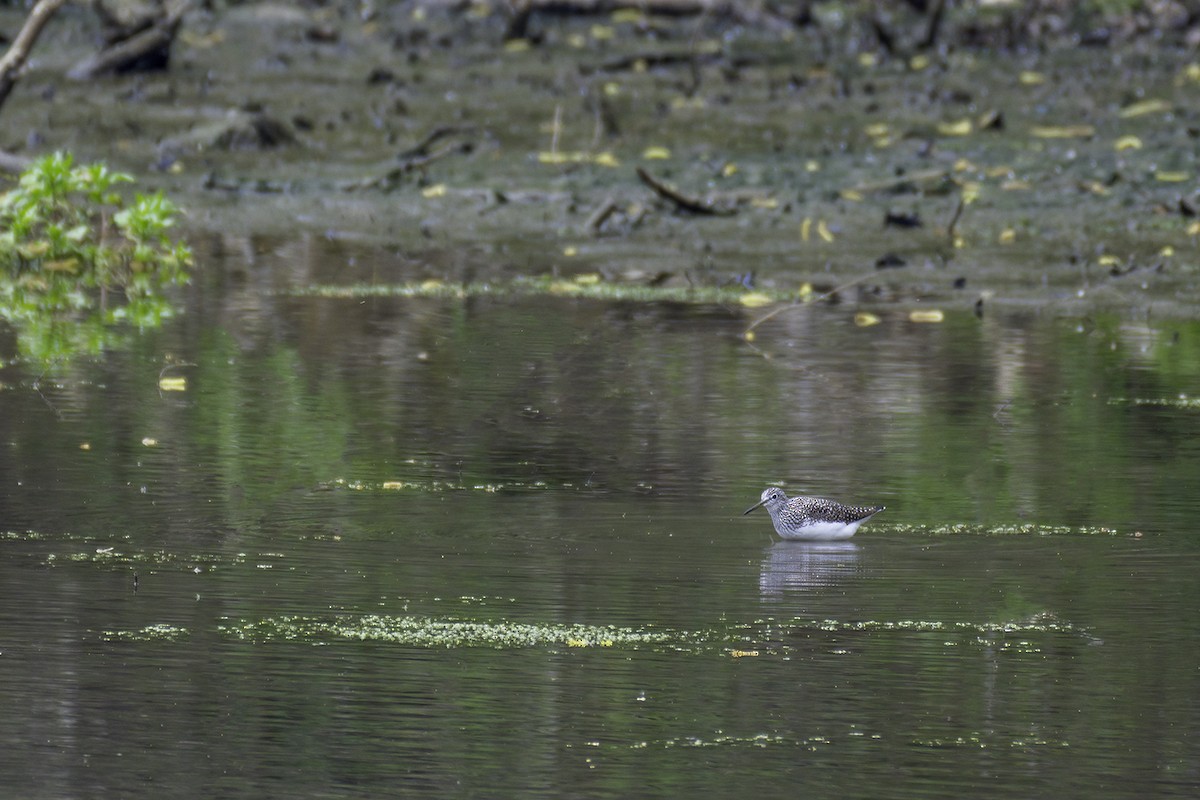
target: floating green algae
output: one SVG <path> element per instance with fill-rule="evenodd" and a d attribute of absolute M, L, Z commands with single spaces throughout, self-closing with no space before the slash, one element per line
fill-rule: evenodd
<path fill-rule="evenodd" d="M 966 535 L 981 536 L 1116 536 L 1123 535 L 1116 529 L 1100 526 L 1080 526 L 1050 525 L 1038 523 L 1024 523 L 993 525 L 962 523 L 951 523 L 934 525 L 893 523 L 874 525 L 873 531 L 896 534 L 912 534 L 936 536 Z"/>
<path fill-rule="evenodd" d="M 320 484 L 317 488 L 323 490 L 341 489 L 364 492 L 396 491 L 438 493 L 469 491 L 492 493 L 512 491 L 539 491 L 555 488 L 575 488 L 575 483 L 553 484 L 541 480 L 470 483 L 442 480 L 392 480 L 372 481 L 337 478 Z"/>
<path fill-rule="evenodd" d="M 718 628 L 695 630 L 555 623 L 531 623 L 446 617 L 381 615 L 295 616 L 269 617 L 258 620 L 225 620 L 218 626 L 221 634 L 246 642 L 292 641 L 326 645 L 336 642 L 375 642 L 425 648 L 459 648 L 472 647 L 502 649 L 546 647 L 650 649 L 697 653 L 715 653 L 734 658 L 790 654 L 789 639 L 806 634 L 944 634 L 944 646 L 975 645 L 1011 652 L 1040 652 L 1037 635 L 1069 635 L 1091 639 L 1087 632 L 1046 613 L 1023 620 L 1002 622 L 947 622 L 920 620 L 763 619 Z"/>
<path fill-rule="evenodd" d="M 107 641 L 126 641 L 139 642 L 162 641 L 177 641 L 187 638 L 190 634 L 187 628 L 164 623 L 156 623 L 133 631 L 108 630 L 100 632 L 100 638 Z"/>
<path fill-rule="evenodd" d="M 642 284 L 604 281 L 593 275 L 581 275 L 572 280 L 549 276 L 523 277 L 505 281 L 454 283 L 432 280 L 394 284 L 362 284 L 344 285 L 318 284 L 288 291 L 290 295 L 330 298 L 394 297 L 456 299 L 487 297 L 555 296 L 608 301 L 665 302 L 685 304 L 746 305 L 798 301 L 810 295 L 804 292 L 757 289 L 751 291 L 740 285 L 726 286 L 653 286 Z"/>
<path fill-rule="evenodd" d="M 1200 398 L 1189 397 L 1184 394 L 1177 397 L 1157 398 L 1133 398 L 1115 397 L 1108 400 L 1109 405 L 1119 406 L 1152 407 L 1171 408 L 1187 410 L 1200 410 Z"/>
<path fill-rule="evenodd" d="M 342 616 L 330 618 L 286 616 L 255 621 L 229 620 L 218 626 L 221 632 L 237 639 L 256 642 L 273 641 L 304 641 L 323 644 L 338 641 L 368 641 L 417 647 L 436 648 L 478 647 L 500 649 L 554 646 L 579 647 L 633 647 L 683 645 L 689 637 L 678 632 L 623 627 L 576 624 L 496 622 L 409 616 L 368 615 L 364 616 Z"/>

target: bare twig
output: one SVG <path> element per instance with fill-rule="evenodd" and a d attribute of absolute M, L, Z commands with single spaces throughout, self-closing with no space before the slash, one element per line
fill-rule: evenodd
<path fill-rule="evenodd" d="M 5 54 L 0 60 L 0 107 L 4 103 L 20 75 L 36 41 L 49 20 L 68 0 L 39 0 L 32 10 L 24 25 Z"/>
<path fill-rule="evenodd" d="M 947 235 L 952 246 L 954 242 L 956 226 L 965 208 L 966 203 L 960 193 L 956 208 L 948 225 L 947 230 Z"/>
<path fill-rule="evenodd" d="M 182 0 L 166 11 L 160 19 L 151 25 L 106 47 L 99 52 L 79 63 L 68 72 L 68 77 L 77 80 L 85 80 L 110 72 L 118 72 L 128 67 L 139 59 L 150 54 L 168 51 L 175 37 L 184 14 L 190 9 L 190 0 Z"/>
<path fill-rule="evenodd" d="M 613 197 L 609 196 L 598 206 L 588 218 L 585 224 L 585 231 L 592 234 L 597 234 L 603 226 L 606 221 L 619 209 L 619 206 Z"/>
<path fill-rule="evenodd" d="M 945 15 L 946 0 L 937 0 L 936 4 L 931 13 L 925 35 L 917 45 L 918 50 L 924 50 L 935 47 Z"/>
<path fill-rule="evenodd" d="M 672 202 L 681 210 L 696 214 L 724 216 L 729 216 L 736 213 L 736 207 L 729 207 L 717 206 L 706 200 L 685 195 L 674 188 L 660 181 L 652 176 L 642 167 L 637 167 L 637 174 L 639 179 L 661 197 Z"/>
<path fill-rule="evenodd" d="M 873 273 L 867 273 L 840 285 L 818 296 L 807 299 L 804 302 L 781 306 L 752 322 L 743 333 L 744 337 L 760 325 L 781 313 L 790 310 L 807 307 L 833 296 L 846 289 L 863 282 L 872 277 Z"/>

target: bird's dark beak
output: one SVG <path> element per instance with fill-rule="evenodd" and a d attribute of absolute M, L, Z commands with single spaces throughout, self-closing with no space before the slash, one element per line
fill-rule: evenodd
<path fill-rule="evenodd" d="M 764 504 L 766 501 L 761 499 L 760 501 L 744 511 L 742 516 L 747 515 Z"/>

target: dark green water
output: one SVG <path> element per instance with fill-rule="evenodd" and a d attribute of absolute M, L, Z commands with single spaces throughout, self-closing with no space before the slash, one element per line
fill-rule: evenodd
<path fill-rule="evenodd" d="M 856 328 L 852 304 L 793 310 L 760 327 L 753 347 L 739 337 L 757 311 L 715 305 L 606 303 L 566 298 L 324 299 L 290 292 L 355 270 L 387 280 L 420 279 L 382 254 L 358 259 L 313 244 L 307 264 L 290 249 L 211 258 L 180 319 L 98 359 L 55 368 L 15 365 L 0 372 L 0 774 L 11 797 L 211 797 L 548 796 L 1131 797 L 1194 797 L 1200 782 L 1200 676 L 1196 664 L 1200 550 L 1200 325 L 1189 320 L 1061 317 L 1051 309 L 948 313 L 943 323 L 910 323 L 909 307 L 873 306 L 881 324 Z M 765 515 L 739 516 L 767 483 L 889 508 L 847 544 L 779 543 Z M 183 392 L 161 387 L 164 365 L 187 382 Z"/>

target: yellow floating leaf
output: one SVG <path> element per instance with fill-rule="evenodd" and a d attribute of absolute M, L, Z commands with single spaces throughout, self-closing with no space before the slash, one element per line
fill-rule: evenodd
<path fill-rule="evenodd" d="M 736 174 L 739 168 L 734 162 L 727 162 L 722 166 L 721 173 L 722 177 L 730 177 Z"/>
<path fill-rule="evenodd" d="M 764 209 L 774 209 L 778 207 L 778 201 L 772 197 L 755 197 L 750 200 L 750 205 L 755 208 Z"/>
<path fill-rule="evenodd" d="M 922 54 L 918 54 L 910 57 L 908 64 L 910 70 L 915 71 L 921 71 L 927 68 L 931 62 L 929 56 Z"/>
<path fill-rule="evenodd" d="M 808 300 L 812 295 L 814 290 L 811 282 L 805 282 L 799 287 L 798 292 L 799 297 L 803 300 Z"/>
<path fill-rule="evenodd" d="M 861 52 L 857 59 L 860 66 L 866 68 L 873 68 L 877 63 L 877 58 L 875 54 L 870 52 Z"/>
<path fill-rule="evenodd" d="M 606 25 L 595 24 L 590 27 L 590 34 L 592 38 L 598 41 L 604 41 L 613 39 L 615 34 L 614 28 Z"/>
<path fill-rule="evenodd" d="M 438 279 L 431 278 L 424 281 L 420 284 L 420 290 L 427 292 L 433 291 L 439 289 L 443 286 L 443 282 Z"/>
<path fill-rule="evenodd" d="M 182 173 L 186 167 L 182 160 L 177 160 L 170 164 L 167 171 L 171 174 L 177 175 Z"/>
<path fill-rule="evenodd" d="M 629 23 L 639 24 L 645 22 L 646 18 L 644 14 L 640 9 L 632 8 L 618 9 L 612 13 L 610 19 L 614 24 Z"/>
<path fill-rule="evenodd" d="M 639 74 L 647 72 L 649 68 L 649 64 L 645 58 L 638 58 L 634 60 L 632 67 L 632 71 Z"/>
<path fill-rule="evenodd" d="M 79 444 L 79 449 L 83 451 L 90 451 L 92 447 L 91 442 L 84 441 Z"/>
<path fill-rule="evenodd" d="M 1000 184 L 1000 188 L 1005 191 L 1020 191 L 1032 189 L 1032 185 L 1028 181 L 1017 179 L 1006 181 Z"/>
<path fill-rule="evenodd" d="M 804 167 L 806 172 L 812 173 L 820 171 L 821 167 L 820 162 L 811 159 L 806 162 Z"/>
<path fill-rule="evenodd" d="M 959 158 L 953 166 L 953 172 L 959 172 L 972 171 L 975 169 L 975 165 L 966 158 Z"/>
<path fill-rule="evenodd" d="M 578 250 L 576 246 L 572 245 L 568 245 L 563 248 L 562 252 L 564 257 L 573 257 L 578 254 Z"/>
<path fill-rule="evenodd" d="M 966 118 L 950 122 L 944 122 L 938 123 L 937 128 L 939 134 L 945 136 L 965 136 L 970 134 L 973 129 L 973 124 L 971 120 Z"/>
<path fill-rule="evenodd" d="M 610 97 L 615 97 L 622 93 L 620 84 L 614 81 L 609 81 L 604 84 L 603 89 L 605 96 Z"/>
<path fill-rule="evenodd" d="M 1142 140 L 1138 137 L 1134 135 L 1128 135 L 1118 138 L 1114 143 L 1114 148 L 1117 152 L 1134 149 L 1141 149 L 1143 146 Z"/>
<path fill-rule="evenodd" d="M 1182 71 L 1180 76 L 1182 80 L 1188 80 L 1194 82 L 1200 82 L 1200 63 L 1193 62 L 1193 63 L 1187 65 Z"/>
<path fill-rule="evenodd" d="M 1165 100 L 1159 99 L 1145 99 L 1131 104 L 1121 109 L 1118 113 L 1118 117 L 1122 119 L 1127 119 L 1150 114 L 1166 112 L 1172 110 L 1172 104 Z"/>
<path fill-rule="evenodd" d="M 671 158 L 671 152 L 669 148 L 662 146 L 649 146 L 642 152 L 642 158 L 646 160 L 665 160 Z"/>
<path fill-rule="evenodd" d="M 594 285 L 599 283 L 601 279 L 601 275 L 594 273 L 584 273 L 575 276 L 574 281 L 581 285 Z"/>
<path fill-rule="evenodd" d="M 381 486 L 382 489 L 387 490 L 397 490 L 404 489 L 406 485 L 404 481 L 384 481 Z"/>
<path fill-rule="evenodd" d="M 614 168 L 621 166 L 619 160 L 610 152 L 605 151 L 596 155 L 593 160 L 596 165 Z"/>
<path fill-rule="evenodd" d="M 986 177 L 991 178 L 1012 177 L 1012 168 L 1007 165 L 997 165 L 985 168 L 984 173 Z"/>
<path fill-rule="evenodd" d="M 864 132 L 868 137 L 877 138 L 887 136 L 889 132 L 889 127 L 887 123 L 878 122 L 869 124 L 864 128 Z"/>
<path fill-rule="evenodd" d="M 567 640 L 567 645 L 570 647 L 585 647 L 590 646 L 586 640 L 571 638 Z"/>
<path fill-rule="evenodd" d="M 159 388 L 163 391 L 175 391 L 179 392 L 186 391 L 187 387 L 187 382 L 185 377 L 164 377 L 159 379 Z"/>
<path fill-rule="evenodd" d="M 445 184 L 440 183 L 424 188 L 421 193 L 424 198 L 437 198 L 445 196 L 447 190 Z"/>
<path fill-rule="evenodd" d="M 998 242 L 1002 244 L 1012 244 L 1016 239 L 1016 231 L 1011 228 L 1003 229 L 998 236 Z"/>
<path fill-rule="evenodd" d="M 1046 76 L 1042 73 L 1035 71 L 1026 70 L 1019 73 L 1019 84 L 1026 86 L 1036 86 L 1046 83 Z"/>
<path fill-rule="evenodd" d="M 962 184 L 961 189 L 962 200 L 966 204 L 970 204 L 977 200 L 980 195 L 981 187 L 978 182 L 968 181 Z"/>
<path fill-rule="evenodd" d="M 416 6 L 410 15 L 413 22 L 424 22 L 428 13 L 425 8 L 421 6 Z"/>
<path fill-rule="evenodd" d="M 1101 266 L 1119 266 L 1123 261 L 1118 257 L 1114 255 L 1103 255 L 1098 258 L 1097 263 Z"/>
<path fill-rule="evenodd" d="M 834 236 L 824 220 L 819 220 L 817 224 L 817 232 L 821 239 L 827 243 L 832 243 L 834 240 Z"/>
<path fill-rule="evenodd" d="M 1175 252 L 1174 248 L 1169 245 L 1165 245 L 1159 252 L 1160 255 L 1167 258 L 1174 256 Z"/>
<path fill-rule="evenodd" d="M 944 313 L 940 310 L 920 310 L 910 312 L 909 317 L 910 321 L 916 323 L 939 323 L 944 321 Z"/>
<path fill-rule="evenodd" d="M 751 343 L 755 341 L 756 337 L 753 331 L 748 330 L 743 333 L 743 338 L 746 342 Z"/>
<path fill-rule="evenodd" d="M 150 437 L 145 437 L 141 440 L 141 444 L 146 447 L 154 447 L 158 445 L 157 439 Z"/>
<path fill-rule="evenodd" d="M 749 292 L 740 296 L 739 302 L 746 307 L 753 308 L 769 305 L 774 302 L 773 298 L 763 293 L 757 292 Z"/>
<path fill-rule="evenodd" d="M 511 53 L 520 53 L 528 51 L 531 45 L 527 39 L 519 38 L 517 39 L 509 39 L 504 44 L 504 51 Z"/>
<path fill-rule="evenodd" d="M 582 34 L 574 33 L 567 36 L 567 42 L 570 47 L 576 49 L 581 49 L 587 46 L 587 39 Z"/>
<path fill-rule="evenodd" d="M 759 651 L 755 650 L 746 651 L 735 649 L 729 651 L 732 658 L 752 657 L 756 657 L 760 655 Z"/>
<path fill-rule="evenodd" d="M 700 110 L 707 107 L 707 102 L 703 97 L 699 96 L 687 97 L 679 96 L 672 99 L 671 104 L 672 109 L 676 110 L 691 109 Z"/>
<path fill-rule="evenodd" d="M 881 323 L 881 318 L 871 312 L 859 312 L 854 315 L 854 324 L 859 327 L 869 327 Z"/>
<path fill-rule="evenodd" d="M 952 244 L 955 249 L 962 249 L 966 247 L 967 243 L 964 237 L 960 235 L 956 235 L 954 239 Z"/>
<path fill-rule="evenodd" d="M 1191 173 L 1183 171 L 1168 171 L 1160 170 L 1155 173 L 1155 179 L 1160 182 L 1175 183 L 1188 181 L 1191 177 Z"/>
<path fill-rule="evenodd" d="M 853 202 L 860 202 L 864 200 L 863 194 L 857 190 L 853 189 L 844 189 L 839 192 L 839 195 L 842 199 Z"/>
<path fill-rule="evenodd" d="M 1090 138 L 1096 133 L 1093 125 L 1080 124 L 1082 125 L 1054 126 L 1036 126 L 1031 129 L 1031 135 L 1037 138 L 1057 139 L 1064 138 Z"/>
<path fill-rule="evenodd" d="M 580 290 L 580 286 L 572 282 L 562 280 L 551 282 L 548 288 L 548 292 L 552 294 L 567 294 L 565 295 L 577 294 Z"/>
<path fill-rule="evenodd" d="M 1186 234 L 1193 236 L 1200 235 L 1200 221 L 1192 221 L 1188 226 L 1186 230 Z"/>
<path fill-rule="evenodd" d="M 800 228 L 800 233 L 802 242 L 809 242 L 812 223 L 812 218 L 806 217 L 802 222 Z"/>
<path fill-rule="evenodd" d="M 1106 196 L 1110 194 L 1110 189 L 1106 186 L 1096 181 L 1084 181 L 1079 184 L 1080 189 L 1089 192 L 1098 196 Z"/>

